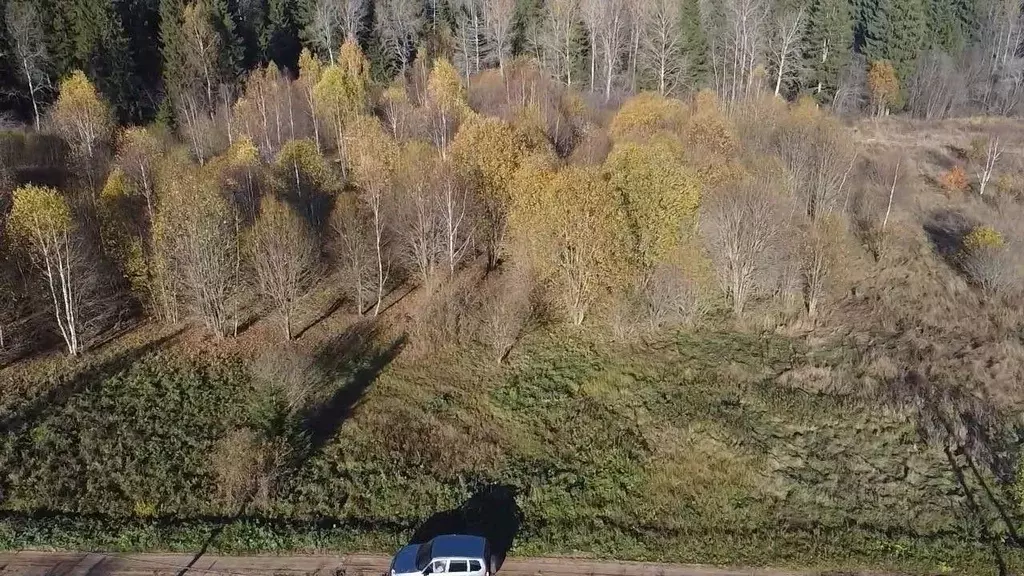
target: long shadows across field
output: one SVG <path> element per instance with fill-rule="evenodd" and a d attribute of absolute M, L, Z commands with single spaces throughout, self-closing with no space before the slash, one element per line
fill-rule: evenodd
<path fill-rule="evenodd" d="M 70 399 L 83 391 L 92 383 L 102 382 L 112 376 L 127 369 L 142 358 L 161 349 L 181 333 L 179 330 L 139 346 L 115 353 L 92 364 L 83 364 L 82 368 L 67 380 L 59 382 L 48 391 L 33 398 L 24 405 L 15 407 L 8 412 L 4 411 L 6 407 L 0 405 L 0 435 L 9 434 L 23 426 L 36 421 L 45 414 L 56 411 Z"/>
<path fill-rule="evenodd" d="M 1011 453 L 1010 444 L 1015 433 L 1001 427 L 995 409 L 983 398 L 972 395 L 957 387 L 934 381 L 913 370 L 893 389 L 899 400 L 915 408 L 918 432 L 922 440 L 942 446 L 946 461 L 962 493 L 965 515 L 976 525 L 982 543 L 991 550 L 997 573 L 1001 575 L 1009 573 L 1004 551 L 1006 546 L 1017 548 L 1024 547 L 1018 528 L 1022 522 L 1008 503 L 1009 497 L 993 488 L 993 482 L 1004 484 L 1012 474 L 1012 464 L 1005 456 Z"/>
<path fill-rule="evenodd" d="M 321 451 L 339 431 L 344 422 L 351 417 L 360 400 L 385 368 L 399 356 L 407 340 L 404 335 L 382 344 L 383 335 L 378 324 L 371 319 L 355 323 L 342 333 L 323 344 L 315 351 L 311 372 L 308 376 L 317 390 L 305 408 L 299 411 L 297 422 L 304 441 L 297 451 L 291 465 L 297 471 Z M 245 518 L 255 494 L 248 494 L 233 517 L 216 522 L 216 526 L 180 575 L 184 575 L 208 550 L 221 534 L 227 525 Z M 337 524 L 339 520 L 329 520 L 324 525 Z"/>
<path fill-rule="evenodd" d="M 349 329 L 325 343 L 315 352 L 314 365 L 322 381 L 328 386 L 338 386 L 329 397 L 307 408 L 302 415 L 303 426 L 309 437 L 312 451 L 319 451 L 338 431 L 345 420 L 349 418 L 359 401 L 384 369 L 400 354 L 406 343 L 406 336 L 401 336 L 382 346 L 380 341 L 382 336 L 376 323 L 370 320 L 354 323 Z"/>
<path fill-rule="evenodd" d="M 500 569 L 512 546 L 522 522 L 522 512 L 516 501 L 516 488 L 504 485 L 489 485 L 480 489 L 468 500 L 457 508 L 435 514 L 426 520 L 415 532 L 411 540 L 410 544 L 422 544 L 437 536 L 449 534 L 465 534 L 485 537 L 490 544 L 495 570 Z"/>

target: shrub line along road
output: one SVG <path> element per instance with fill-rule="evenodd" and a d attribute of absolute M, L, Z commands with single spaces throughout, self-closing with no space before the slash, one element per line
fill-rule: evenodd
<path fill-rule="evenodd" d="M 381 576 L 389 566 L 390 557 L 375 555 L 315 556 L 260 556 L 238 557 L 204 555 L 197 558 L 193 555 L 175 554 L 113 554 L 23 551 L 0 554 L 0 576 L 186 576 L 291 576 L 296 575 L 335 576 Z M 501 576 L 808 576 L 819 572 L 745 568 L 721 568 L 708 566 L 606 561 L 560 558 L 509 558 L 500 571 Z"/>

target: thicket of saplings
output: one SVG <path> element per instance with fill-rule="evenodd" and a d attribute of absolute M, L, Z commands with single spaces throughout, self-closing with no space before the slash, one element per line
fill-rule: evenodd
<path fill-rule="evenodd" d="M 165 126 L 116 128 L 106 104 L 83 73 L 64 79 L 44 133 L 6 133 L 3 347 L 9 359 L 37 354 L 48 342 L 59 341 L 73 360 L 33 359 L 7 369 L 0 405 L 3 510 L 0 544 L 135 549 L 190 548 L 210 542 L 221 551 L 392 547 L 430 515 L 497 484 L 512 489 L 522 513 L 518 552 L 587 552 L 613 556 L 698 561 L 964 568 L 1016 561 L 1014 445 L 982 451 L 981 433 L 1005 434 L 1009 417 L 950 388 L 913 388 L 916 379 L 861 360 L 859 343 L 836 342 L 836 355 L 782 336 L 744 336 L 743 331 L 830 322 L 829 313 L 857 280 L 848 274 L 903 257 L 892 201 L 911 177 L 902 159 L 878 164 L 878 184 L 858 176 L 864 164 L 846 128 L 808 100 L 788 105 L 767 94 L 723 105 L 709 92 L 682 100 L 641 93 L 613 111 L 594 106 L 524 61 L 475 76 L 468 89 L 450 61 L 417 59 L 403 85 L 375 87 L 359 47 L 347 42 L 329 67 L 307 55 L 294 81 L 269 69 L 252 72 L 243 95 L 228 111 L 191 119 L 179 142 Z M 978 222 L 962 228 L 947 258 L 972 284 L 970 310 L 1016 302 L 1020 269 L 1002 232 Z M 943 187 L 980 194 L 999 178 L 1000 140 L 977 141 L 966 164 L 942 175 Z M 919 419 L 907 418 L 879 383 L 872 394 L 795 391 L 832 367 L 900 386 Z M 169 339 L 179 325 L 221 341 L 192 354 L 176 353 Z M 273 323 L 277 337 L 258 339 L 246 354 L 218 354 L 255 323 Z M 309 308 L 326 291 L 341 296 L 343 327 Z M 675 331 L 703 324 L 729 328 L 692 337 Z M 891 363 L 910 361 L 896 338 Z M 1009 211 L 1012 179 L 998 187 Z"/>

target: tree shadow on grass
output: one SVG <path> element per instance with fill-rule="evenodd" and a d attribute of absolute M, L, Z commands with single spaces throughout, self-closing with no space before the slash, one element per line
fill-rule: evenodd
<path fill-rule="evenodd" d="M 1006 482 L 1012 475 L 1012 461 L 1007 455 L 1012 454 L 1013 432 L 1007 429 L 1007 419 L 985 399 L 969 392 L 962 387 L 933 381 L 917 371 L 911 371 L 893 385 L 892 394 L 898 402 L 914 409 L 919 436 L 926 442 L 940 446 L 950 469 L 964 497 L 963 504 L 967 517 L 977 527 L 982 544 L 991 550 L 999 575 L 1008 574 L 1004 553 L 1007 547 L 1022 548 L 1024 544 L 1018 530 L 1021 521 L 1008 495 L 992 489 L 991 480 Z"/>
<path fill-rule="evenodd" d="M 973 222 L 962 213 L 950 210 L 940 210 L 932 214 L 922 227 L 937 253 L 948 261 L 956 255 L 962 247 L 964 238 L 974 226 Z"/>
<path fill-rule="evenodd" d="M 349 417 L 365 393 L 385 368 L 400 354 L 406 343 L 407 338 L 403 335 L 387 343 L 381 343 L 382 335 L 378 324 L 371 320 L 361 320 L 323 345 L 315 352 L 314 365 L 325 387 L 337 386 L 329 396 L 302 411 L 300 417 L 304 431 L 308 434 L 311 452 L 317 452 L 332 439 Z"/>
<path fill-rule="evenodd" d="M 409 544 L 422 544 L 438 536 L 450 534 L 463 534 L 483 537 L 490 543 L 492 558 L 492 568 L 495 572 L 502 566 L 512 546 L 522 524 L 523 514 L 516 501 L 517 490 L 511 486 L 500 484 L 482 486 L 471 498 L 457 508 L 432 515 L 415 532 Z"/>
<path fill-rule="evenodd" d="M 85 357 L 81 368 L 70 378 L 58 384 L 45 393 L 31 400 L 25 405 L 18 408 L 9 414 L 0 414 L 0 435 L 13 434 L 43 417 L 58 410 L 74 396 L 81 393 L 92 384 L 101 382 L 127 369 L 144 357 L 159 350 L 182 333 L 184 329 L 179 329 L 174 332 L 136 347 L 115 353 L 106 358 L 95 360 Z"/>
<path fill-rule="evenodd" d="M 180 329 L 172 333 L 138 346 L 114 353 L 105 358 L 93 360 L 88 356 L 78 361 L 82 363 L 77 372 L 69 378 L 59 382 L 47 391 L 8 412 L 0 411 L 0 437 L 7 436 L 25 442 L 25 431 L 30 429 L 38 422 L 61 409 L 75 396 L 84 392 L 90 386 L 101 383 L 115 375 L 126 370 L 146 356 L 161 349 L 164 345 L 176 338 L 184 329 Z M 5 471 L 0 470 L 0 502 L 9 491 L 9 477 Z"/>
<path fill-rule="evenodd" d="M 292 471 L 299 470 L 332 440 L 346 420 L 350 418 L 362 397 L 384 369 L 400 354 L 406 340 L 404 335 L 382 345 L 383 335 L 378 324 L 370 319 L 358 322 L 320 346 L 314 353 L 312 383 L 319 389 L 330 391 L 319 398 L 315 395 L 307 407 L 298 413 L 295 422 L 304 441 L 298 446 L 290 466 Z M 245 497 L 234 515 L 216 522 L 215 526 L 191 560 L 177 575 L 184 576 L 208 551 L 211 546 L 220 536 L 227 525 L 245 518 L 256 495 L 254 491 Z"/>
<path fill-rule="evenodd" d="M 330 303 L 323 309 L 318 316 L 295 333 L 295 339 L 301 339 L 307 332 L 325 321 L 338 311 L 346 301 L 346 297 L 342 294 L 331 299 Z"/>

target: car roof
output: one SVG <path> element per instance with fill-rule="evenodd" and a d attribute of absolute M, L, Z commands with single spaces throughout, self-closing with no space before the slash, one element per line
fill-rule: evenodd
<path fill-rule="evenodd" d="M 453 557 L 459 557 L 485 559 L 486 540 L 482 537 L 465 535 L 444 535 L 435 537 L 430 543 L 431 555 L 434 558 Z"/>

